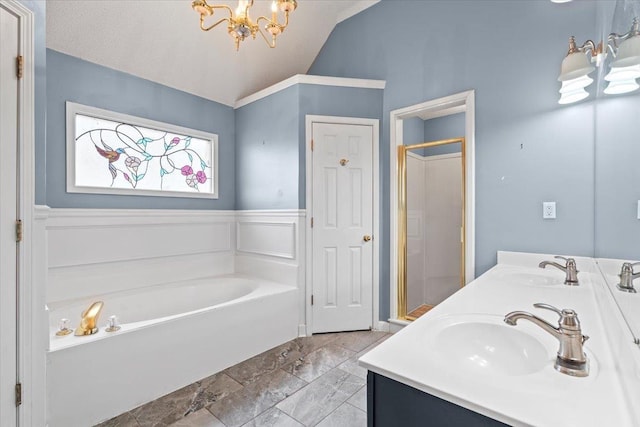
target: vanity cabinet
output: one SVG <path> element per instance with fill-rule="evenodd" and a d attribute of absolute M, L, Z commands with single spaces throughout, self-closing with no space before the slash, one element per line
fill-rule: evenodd
<path fill-rule="evenodd" d="M 481 427 L 508 426 L 500 422 L 404 384 L 370 371 L 367 376 L 367 423 L 369 427 L 420 426 Z"/>

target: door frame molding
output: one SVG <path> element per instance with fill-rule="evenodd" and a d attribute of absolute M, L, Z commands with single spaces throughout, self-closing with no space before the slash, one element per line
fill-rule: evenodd
<path fill-rule="evenodd" d="M 18 409 L 19 422 L 24 426 L 37 425 L 45 421 L 46 380 L 45 376 L 46 362 L 46 340 L 48 333 L 42 329 L 46 324 L 43 301 L 46 288 L 45 283 L 38 283 L 37 287 L 33 287 L 33 277 L 40 277 L 37 267 L 32 261 L 34 204 L 35 204 L 34 153 L 35 70 L 34 63 L 34 12 L 16 0 L 3 0 L 1 6 L 19 18 L 19 52 L 23 56 L 24 66 L 22 78 L 18 80 L 19 100 L 18 110 L 19 166 L 19 207 L 23 224 L 23 234 L 24 238 L 19 247 L 20 264 L 18 269 L 20 277 L 18 286 L 19 314 L 18 336 L 19 342 L 18 376 L 23 387 L 22 404 Z"/>
<path fill-rule="evenodd" d="M 372 126 L 373 136 L 372 170 L 373 174 L 373 207 L 373 234 L 372 245 L 373 252 L 372 275 L 373 279 L 372 318 L 372 329 L 380 329 L 379 321 L 379 267 L 380 263 L 379 250 L 379 243 L 381 239 L 380 230 L 380 211 L 379 146 L 379 119 L 374 119 L 316 115 L 305 115 L 305 144 L 306 170 L 305 174 L 306 188 L 306 212 L 305 231 L 306 235 L 305 266 L 305 272 L 306 280 L 304 300 L 306 329 L 306 336 L 311 335 L 313 330 L 313 319 L 311 303 L 311 297 L 313 289 L 312 262 L 313 244 L 311 223 L 313 202 L 313 169 L 311 145 L 313 123 L 344 124 Z"/>
<path fill-rule="evenodd" d="M 465 218 L 465 285 L 475 279 L 475 90 L 469 90 L 460 93 L 410 106 L 390 111 L 390 144 L 389 148 L 390 174 L 390 257 L 389 261 L 390 275 L 390 317 L 389 322 L 401 326 L 410 322 L 397 319 L 397 308 L 398 294 L 397 290 L 398 274 L 398 164 L 397 159 L 398 147 L 403 141 L 403 120 L 414 117 L 419 117 L 426 120 L 465 112 L 465 187 L 466 193 Z"/>

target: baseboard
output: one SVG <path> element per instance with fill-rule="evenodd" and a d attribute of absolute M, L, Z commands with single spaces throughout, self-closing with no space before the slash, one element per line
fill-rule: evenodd
<path fill-rule="evenodd" d="M 390 331 L 390 325 L 388 322 L 384 321 L 378 321 L 377 326 L 373 329 L 375 330 L 389 333 Z"/>
<path fill-rule="evenodd" d="M 298 337 L 306 337 L 307 335 L 307 329 L 305 324 L 301 324 L 299 325 L 298 326 Z"/>

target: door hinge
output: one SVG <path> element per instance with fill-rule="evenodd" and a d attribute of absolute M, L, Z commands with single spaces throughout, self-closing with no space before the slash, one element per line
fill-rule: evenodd
<path fill-rule="evenodd" d="M 314 305 L 314 295 L 311 295 L 311 305 Z"/>
<path fill-rule="evenodd" d="M 15 400 L 16 406 L 20 406 L 22 403 L 22 387 L 21 383 L 17 383 L 15 386 Z"/>
<path fill-rule="evenodd" d="M 311 228 L 313 228 L 314 224 L 314 219 L 312 216 L 311 221 Z"/>
<path fill-rule="evenodd" d="M 314 141 L 315 140 L 311 139 L 311 151 L 314 151 Z"/>
<path fill-rule="evenodd" d="M 16 75 L 18 79 L 21 79 L 23 76 L 23 70 L 24 62 L 22 54 L 16 57 Z"/>
<path fill-rule="evenodd" d="M 23 227 L 22 220 L 16 220 L 16 242 L 21 242 L 23 239 Z"/>

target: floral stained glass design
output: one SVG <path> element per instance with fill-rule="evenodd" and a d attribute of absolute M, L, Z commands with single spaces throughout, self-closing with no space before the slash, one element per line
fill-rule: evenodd
<path fill-rule="evenodd" d="M 214 140 L 197 137 L 76 113 L 75 118 L 75 187 L 83 187 L 125 190 L 129 194 L 156 192 L 198 193 L 203 196 L 215 194 L 214 169 Z"/>

